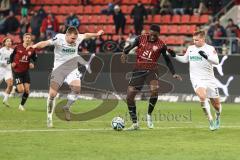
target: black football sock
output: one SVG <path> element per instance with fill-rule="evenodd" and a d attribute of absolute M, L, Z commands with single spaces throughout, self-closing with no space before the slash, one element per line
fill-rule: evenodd
<path fill-rule="evenodd" d="M 151 115 L 157 102 L 158 97 L 156 96 L 151 96 L 149 100 L 148 113 L 150 115 Z"/>
<path fill-rule="evenodd" d="M 26 102 L 28 98 L 29 94 L 25 92 L 24 92 L 22 96 L 21 104 L 23 107 Z"/>

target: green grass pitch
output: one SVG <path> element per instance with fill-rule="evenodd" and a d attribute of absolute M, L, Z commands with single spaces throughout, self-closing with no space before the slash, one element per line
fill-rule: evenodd
<path fill-rule="evenodd" d="M 46 99 L 37 99 L 29 98 L 26 104 L 27 108 L 25 112 L 18 111 L 19 98 L 10 98 L 11 108 L 0 106 L 0 159 L 3 160 L 131 160 L 177 160 L 181 159 L 186 160 L 236 160 L 240 159 L 239 150 L 240 152 L 240 108 L 239 104 L 223 104 L 223 111 L 220 130 L 212 132 L 208 128 L 208 123 L 204 116 L 198 103 L 176 103 L 158 102 L 154 111 L 155 129 L 151 130 L 147 129 L 144 117 L 147 110 L 147 101 L 137 101 L 137 108 L 139 112 L 141 130 L 137 131 L 122 131 L 118 132 L 111 129 L 110 123 L 113 117 L 120 115 L 127 121 L 126 128 L 131 125 L 127 111 L 126 103 L 120 101 L 117 107 L 112 111 L 100 117 L 87 121 L 74 121 L 66 122 L 54 117 L 54 128 L 50 129 L 46 127 Z M 80 100 L 71 108 L 74 113 L 82 113 L 90 110 L 96 107 L 102 101 L 98 100 Z"/>

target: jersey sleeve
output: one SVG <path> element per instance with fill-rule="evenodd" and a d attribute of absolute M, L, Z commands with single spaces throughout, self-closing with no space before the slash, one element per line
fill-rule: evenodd
<path fill-rule="evenodd" d="M 5 64 L 5 60 L 3 58 L 3 52 L 2 54 L 3 50 L 1 47 L 0 52 L 0 64 Z"/>
<path fill-rule="evenodd" d="M 58 43 L 60 39 L 60 34 L 57 34 L 52 38 L 47 41 L 51 44 L 49 45 L 54 45 L 58 44 Z"/>
<path fill-rule="evenodd" d="M 219 60 L 218 55 L 214 47 L 211 47 L 208 52 L 207 54 L 208 56 L 208 61 L 213 64 L 218 65 L 219 64 Z"/>
<path fill-rule="evenodd" d="M 189 46 L 185 54 L 186 55 L 180 56 L 176 55 L 175 59 L 180 62 L 184 63 L 188 63 L 189 61 L 189 53 L 190 51 Z"/>

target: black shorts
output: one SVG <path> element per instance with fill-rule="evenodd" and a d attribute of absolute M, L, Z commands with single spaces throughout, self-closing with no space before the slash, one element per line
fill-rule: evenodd
<path fill-rule="evenodd" d="M 159 73 L 157 69 L 155 70 L 133 70 L 132 75 L 132 76 L 129 82 L 129 86 L 132 86 L 136 88 L 134 89 L 141 90 L 143 87 L 144 83 L 149 84 L 153 80 L 158 80 L 159 78 Z"/>
<path fill-rule="evenodd" d="M 16 85 L 20 84 L 29 83 L 30 85 L 30 76 L 29 72 L 18 73 L 14 72 L 13 71 L 14 84 Z"/>

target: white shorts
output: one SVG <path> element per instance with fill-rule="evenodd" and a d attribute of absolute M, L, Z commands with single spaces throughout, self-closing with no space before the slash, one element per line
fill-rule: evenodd
<path fill-rule="evenodd" d="M 4 68 L 0 68 L 0 80 L 1 82 L 4 78 L 5 81 L 9 79 L 13 79 L 12 72 L 11 70 Z"/>
<path fill-rule="evenodd" d="M 79 69 L 76 69 L 72 71 L 64 80 L 64 82 L 68 84 L 69 86 L 71 82 L 75 80 L 81 80 L 79 79 L 83 76 L 82 75 L 78 70 Z"/>
<path fill-rule="evenodd" d="M 196 92 L 196 90 L 200 87 L 202 87 L 206 89 L 207 94 L 207 98 L 219 98 L 219 91 L 217 86 L 215 80 L 191 80 L 194 91 Z"/>

